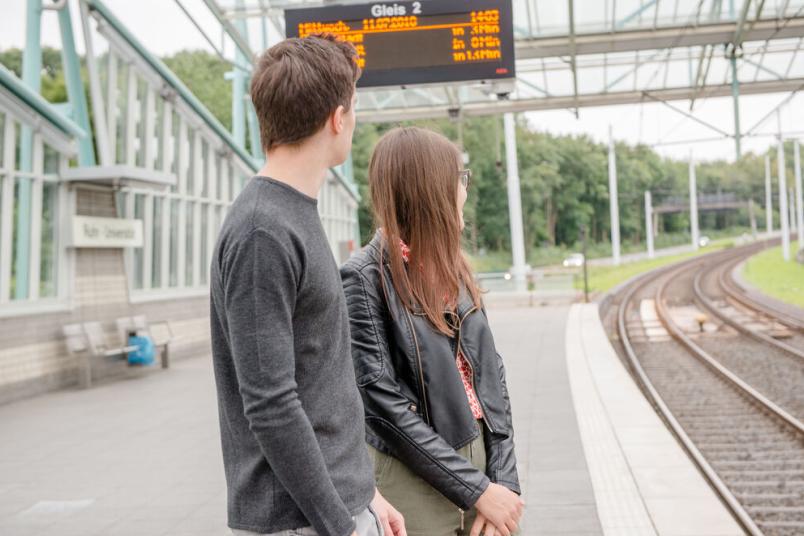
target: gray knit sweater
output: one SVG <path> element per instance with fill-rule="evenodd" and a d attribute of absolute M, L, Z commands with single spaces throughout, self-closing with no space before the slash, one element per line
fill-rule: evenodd
<path fill-rule="evenodd" d="M 320 535 L 345 536 L 355 530 L 352 517 L 367 507 L 374 494 L 372 465 L 364 442 L 364 415 L 351 358 L 349 320 L 338 269 L 320 221 L 316 200 L 281 182 L 257 176 L 250 181 L 229 209 L 221 230 L 211 266 L 211 335 L 225 473 L 228 487 L 228 526 L 264 534 L 312 525 Z"/>

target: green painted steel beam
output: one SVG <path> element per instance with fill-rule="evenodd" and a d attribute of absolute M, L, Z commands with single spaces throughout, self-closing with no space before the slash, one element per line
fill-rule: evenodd
<path fill-rule="evenodd" d="M 735 55 L 732 53 L 730 60 L 731 74 L 732 78 L 731 83 L 731 87 L 733 103 L 734 127 L 735 149 L 736 159 L 738 160 L 742 157 L 741 142 L 740 109 L 739 106 L 739 82 Z"/>
<path fill-rule="evenodd" d="M 250 83 L 250 78 L 242 71 L 235 69 L 233 76 L 233 92 L 232 96 L 233 102 L 232 110 L 233 124 L 233 133 L 236 140 L 245 146 L 245 138 L 246 126 L 248 126 L 249 142 L 253 159 L 264 160 L 261 144 L 257 118 L 253 105 L 246 97 Z M 248 42 L 248 30 L 245 19 L 240 18 L 234 22 L 234 28 L 242 39 Z M 251 61 L 239 47 L 236 54 L 238 64 L 246 64 Z M 241 9 L 245 8 L 243 0 L 237 0 L 236 6 Z"/>
<path fill-rule="evenodd" d="M 32 192 L 32 180 L 25 176 L 18 179 L 16 205 L 17 209 L 16 236 L 14 251 L 14 299 L 21 300 L 28 298 L 30 282 L 31 226 Z M 26 23 L 26 44 L 23 52 L 22 81 L 31 91 L 37 94 L 40 92 L 42 59 L 41 46 L 41 26 L 42 0 L 27 0 Z M 33 128 L 29 125 L 23 125 L 21 129 L 20 146 L 20 160 L 19 171 L 31 173 L 33 164 Z"/>
<path fill-rule="evenodd" d="M 64 105 L 50 103 L 28 87 L 12 72 L 0 64 L 0 85 L 62 133 L 70 137 L 80 138 L 87 137 L 87 131 L 83 129 L 62 112 Z"/>
<path fill-rule="evenodd" d="M 258 121 L 253 103 L 249 100 L 247 104 L 247 115 L 249 134 L 251 153 L 253 157 L 258 160 L 264 160 Z"/>
<path fill-rule="evenodd" d="M 158 58 L 149 52 L 100 0 L 86 0 L 88 8 L 97 14 L 124 40 L 133 48 L 140 57 L 164 79 L 166 83 L 174 89 L 178 95 L 243 161 L 255 172 L 259 169 L 259 163 L 247 152 L 242 144 L 238 144 L 231 134 L 227 130 L 195 96 L 177 76 Z"/>
<path fill-rule="evenodd" d="M 76 50 L 69 8 L 69 4 L 65 4 L 58 12 L 58 17 L 62 40 L 62 56 L 69 101 L 72 105 L 73 117 L 80 127 L 87 132 L 91 132 L 86 96 L 80 70 L 80 62 Z M 96 158 L 91 136 L 85 136 L 78 139 L 78 161 L 81 166 L 96 166 Z"/>

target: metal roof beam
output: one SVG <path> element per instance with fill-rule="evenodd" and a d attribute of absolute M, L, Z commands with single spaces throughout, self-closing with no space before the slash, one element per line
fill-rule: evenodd
<path fill-rule="evenodd" d="M 784 79 L 785 76 L 767 67 L 760 63 L 755 62 L 748 58 L 743 57 L 742 61 L 748 64 L 752 65 L 778 79 Z"/>
<path fill-rule="evenodd" d="M 644 95 L 648 98 L 656 102 L 658 102 L 664 105 L 670 109 L 702 125 L 726 137 L 732 136 L 731 135 L 715 126 L 699 118 L 692 114 L 678 108 L 660 98 L 655 96 L 652 92 L 645 92 Z"/>
<path fill-rule="evenodd" d="M 737 31 L 737 22 L 702 24 L 696 27 L 680 26 L 653 29 L 574 35 L 575 54 L 580 55 L 682 47 L 710 45 L 720 45 L 732 41 Z M 518 60 L 536 58 L 545 58 L 571 55 L 571 40 L 569 36 L 557 36 L 541 38 L 516 40 L 516 55 Z M 777 19 L 756 21 L 753 27 L 744 29 L 742 33 L 742 41 L 752 41 L 804 37 L 804 16 L 789 19 L 786 25 L 780 27 Z"/>
<path fill-rule="evenodd" d="M 578 80 L 576 62 L 575 37 L 574 12 L 574 0 L 568 0 L 569 18 L 569 33 L 570 57 L 570 62 L 572 74 L 573 88 L 573 93 L 575 101 L 574 111 L 576 119 L 579 115 L 577 102 L 578 98 Z"/>
<path fill-rule="evenodd" d="M 734 37 L 732 41 L 735 46 L 739 46 L 742 41 L 742 36 L 744 28 L 744 25 L 747 19 L 747 16 L 750 6 L 752 0 L 744 0 L 743 6 L 741 10 L 740 16 L 737 22 L 737 27 L 735 31 Z"/>
<path fill-rule="evenodd" d="M 254 61 L 255 55 L 250 46 L 246 37 L 242 35 L 230 20 L 226 17 L 221 8 L 215 0 L 203 0 L 207 7 L 236 45 L 247 58 L 250 62 Z"/>
<path fill-rule="evenodd" d="M 644 12 L 652 6 L 657 3 L 657 0 L 650 0 L 646 3 L 642 4 L 634 11 L 619 21 L 615 23 L 615 28 L 618 29 L 622 28 L 634 19 L 640 16 Z"/>
<path fill-rule="evenodd" d="M 250 71 L 250 67 L 246 66 L 240 66 L 235 62 L 227 58 L 222 51 L 205 31 L 200 24 L 183 4 L 181 0 L 174 0 L 176 4 L 206 41 L 220 59 L 230 64 L 235 68 L 239 68 L 246 71 Z"/>
<path fill-rule="evenodd" d="M 578 95 L 578 107 L 591 107 L 639 103 L 658 99 L 663 101 L 688 100 L 697 94 L 698 98 L 707 98 L 731 96 L 731 84 L 721 84 L 706 87 L 702 91 L 687 87 L 662 89 L 649 91 L 628 91 Z M 463 116 L 480 116 L 511 112 L 521 112 L 573 108 L 576 100 L 573 95 L 513 100 L 465 103 L 460 110 Z M 448 117 L 449 105 L 375 110 L 363 110 L 357 112 L 358 122 L 392 122 L 396 121 Z M 741 94 L 745 95 L 797 91 L 804 88 L 804 77 L 796 79 L 749 82 L 741 84 Z"/>

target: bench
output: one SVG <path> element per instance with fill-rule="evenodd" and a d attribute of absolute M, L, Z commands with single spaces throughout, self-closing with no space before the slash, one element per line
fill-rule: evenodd
<path fill-rule="evenodd" d="M 120 341 L 127 341 L 129 331 L 135 331 L 141 335 L 146 335 L 150 337 L 154 344 L 160 351 L 161 368 L 169 368 L 169 346 L 176 338 L 173 334 L 170 325 L 168 321 L 160 321 L 149 324 L 145 315 L 139 315 L 130 317 L 122 317 L 117 319 L 116 323 L 118 334 Z"/>
<path fill-rule="evenodd" d="M 86 389 L 91 386 L 92 379 L 91 370 L 91 358 L 96 357 L 108 357 L 125 356 L 129 351 L 137 350 L 135 346 L 111 344 L 99 322 L 88 322 L 81 324 L 69 324 L 62 327 L 62 331 L 65 337 L 68 352 L 78 358 L 79 368 L 79 384 Z"/>

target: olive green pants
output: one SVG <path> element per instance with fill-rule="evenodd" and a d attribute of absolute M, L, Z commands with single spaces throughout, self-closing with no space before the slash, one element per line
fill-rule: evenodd
<path fill-rule="evenodd" d="M 383 496 L 404 516 L 408 536 L 445 536 L 468 535 L 476 516 L 475 507 L 463 513 L 458 507 L 397 459 L 381 452 L 369 445 L 369 450 L 374 463 L 376 485 Z M 471 443 L 458 450 L 459 454 L 467 459 L 477 468 L 484 472 L 486 468 L 486 455 L 482 434 Z"/>

